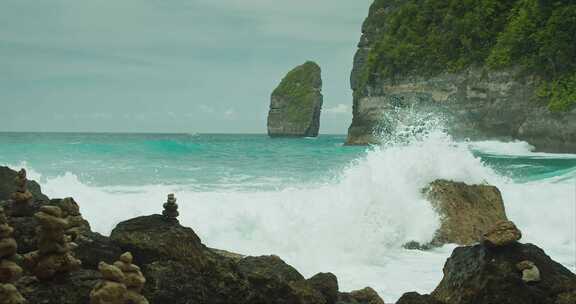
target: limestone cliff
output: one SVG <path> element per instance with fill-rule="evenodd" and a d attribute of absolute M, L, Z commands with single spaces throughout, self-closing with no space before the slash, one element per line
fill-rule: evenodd
<path fill-rule="evenodd" d="M 364 23 L 351 77 L 351 85 L 354 92 L 353 111 L 353 120 L 348 132 L 347 144 L 365 144 L 378 142 L 378 134 L 387 128 L 382 122 L 387 113 L 403 108 L 442 115 L 445 119 L 448 130 L 457 138 L 519 140 L 527 141 L 541 151 L 558 152 L 576 152 L 576 107 L 568 106 L 561 111 L 555 111 L 542 95 L 542 84 L 553 82 L 538 72 L 517 64 L 495 68 L 489 67 L 490 53 L 500 39 L 499 33 L 507 29 L 506 25 L 492 25 L 494 34 L 487 32 L 477 37 L 470 33 L 470 43 L 481 41 L 480 45 L 467 49 L 461 40 L 450 40 L 451 33 L 442 32 L 438 34 L 437 44 L 424 32 L 417 33 L 403 27 L 403 23 L 409 23 L 407 16 L 393 14 L 401 8 L 413 15 L 423 16 L 424 1 L 407 1 L 412 4 L 421 3 L 411 8 L 405 8 L 407 2 L 375 0 Z M 399 43 L 398 37 L 387 39 L 388 31 L 396 31 L 395 35 L 403 31 L 415 38 L 406 38 L 406 45 L 386 47 L 386 43 Z M 426 43 L 430 49 L 418 56 L 418 43 Z M 505 1 L 509 6 L 499 9 L 513 11 L 514 1 Z M 513 17 L 502 13 L 501 20 L 508 20 Z M 457 49 L 462 53 L 450 54 L 450 48 Z M 432 56 L 428 52 L 440 50 L 439 54 Z M 379 56 L 384 52 L 392 52 L 390 56 Z M 395 18 L 392 23 L 385 22 L 391 17 Z M 568 58 L 561 62 L 568 66 Z M 505 2 L 492 2 L 501 5 Z M 476 24 L 473 29 L 480 28 Z"/>
<path fill-rule="evenodd" d="M 320 120 L 320 116 L 323 99 L 321 92 L 322 87 L 321 70 L 317 64 L 309 61 L 293 69 L 284 77 L 279 85 L 273 92 L 271 96 L 271 101 L 267 124 L 269 137 L 315 137 L 318 135 Z"/>

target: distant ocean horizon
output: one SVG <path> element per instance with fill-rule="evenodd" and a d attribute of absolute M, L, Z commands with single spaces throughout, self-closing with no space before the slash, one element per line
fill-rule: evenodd
<path fill-rule="evenodd" d="M 429 130 L 425 134 L 378 146 L 343 146 L 346 135 L 321 135 L 317 138 L 270 138 L 265 134 L 58 132 L 0 132 L 0 164 L 16 169 L 24 167 L 50 197 L 74 197 L 94 230 L 107 235 L 118 222 L 132 217 L 160 212 L 167 193 L 175 193 L 179 203 L 181 224 L 193 227 L 207 246 L 253 255 L 277 254 L 307 276 L 323 271 L 333 272 L 338 276 L 342 290 L 352 290 L 369 285 L 375 288 L 386 302 L 393 302 L 403 293 L 409 291 L 430 292 L 441 279 L 443 263 L 453 249 L 451 245 L 425 252 L 404 250 L 401 245 L 409 241 L 428 242 L 439 224 L 438 217 L 422 196 L 421 189 L 436 179 L 448 179 L 470 183 L 487 183 L 497 186 L 502 192 L 508 215 L 523 231 L 523 241 L 538 244 L 553 258 L 572 270 L 576 270 L 576 154 L 537 153 L 525 142 L 503 142 L 495 141 L 457 142 L 441 130 Z"/>

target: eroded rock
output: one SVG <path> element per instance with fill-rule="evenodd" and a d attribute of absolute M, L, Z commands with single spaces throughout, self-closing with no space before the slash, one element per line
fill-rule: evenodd
<path fill-rule="evenodd" d="M 432 244 L 439 245 L 449 243 L 453 243 L 461 245 L 470 245 L 481 241 L 483 233 L 487 231 L 499 222 L 507 220 L 507 218 L 501 194 L 497 187 L 486 185 L 468 185 L 464 183 L 455 182 L 444 180 L 436 180 L 429 185 L 424 191 L 426 197 L 440 216 L 441 222 L 441 226 L 437 232 Z"/>
<path fill-rule="evenodd" d="M 482 239 L 484 244 L 488 246 L 505 246 L 516 242 L 520 240 L 522 236 L 521 232 L 512 221 L 500 221 L 492 227 L 484 234 Z"/>

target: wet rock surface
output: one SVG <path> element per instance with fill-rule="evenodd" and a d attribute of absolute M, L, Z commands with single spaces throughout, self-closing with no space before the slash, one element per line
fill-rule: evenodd
<path fill-rule="evenodd" d="M 482 241 L 484 233 L 493 227 L 497 223 L 508 220 L 506 214 L 502 197 L 500 191 L 496 187 L 488 185 L 468 185 L 464 183 L 442 180 L 436 180 L 429 185 L 424 191 L 426 197 L 440 216 L 441 222 L 441 226 L 437 232 L 432 244 L 437 245 L 442 245 L 448 243 L 453 243 L 461 245 L 470 245 Z"/>

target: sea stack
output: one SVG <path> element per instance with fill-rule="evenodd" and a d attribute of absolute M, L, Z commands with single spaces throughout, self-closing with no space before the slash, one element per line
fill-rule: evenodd
<path fill-rule="evenodd" d="M 320 116 L 323 100 L 322 89 L 321 68 L 314 62 L 308 61 L 302 65 L 298 66 L 292 70 L 284 77 L 279 85 L 271 95 L 271 101 L 267 125 L 268 131 L 268 135 L 272 137 L 314 137 L 318 136 L 320 121 Z"/>

